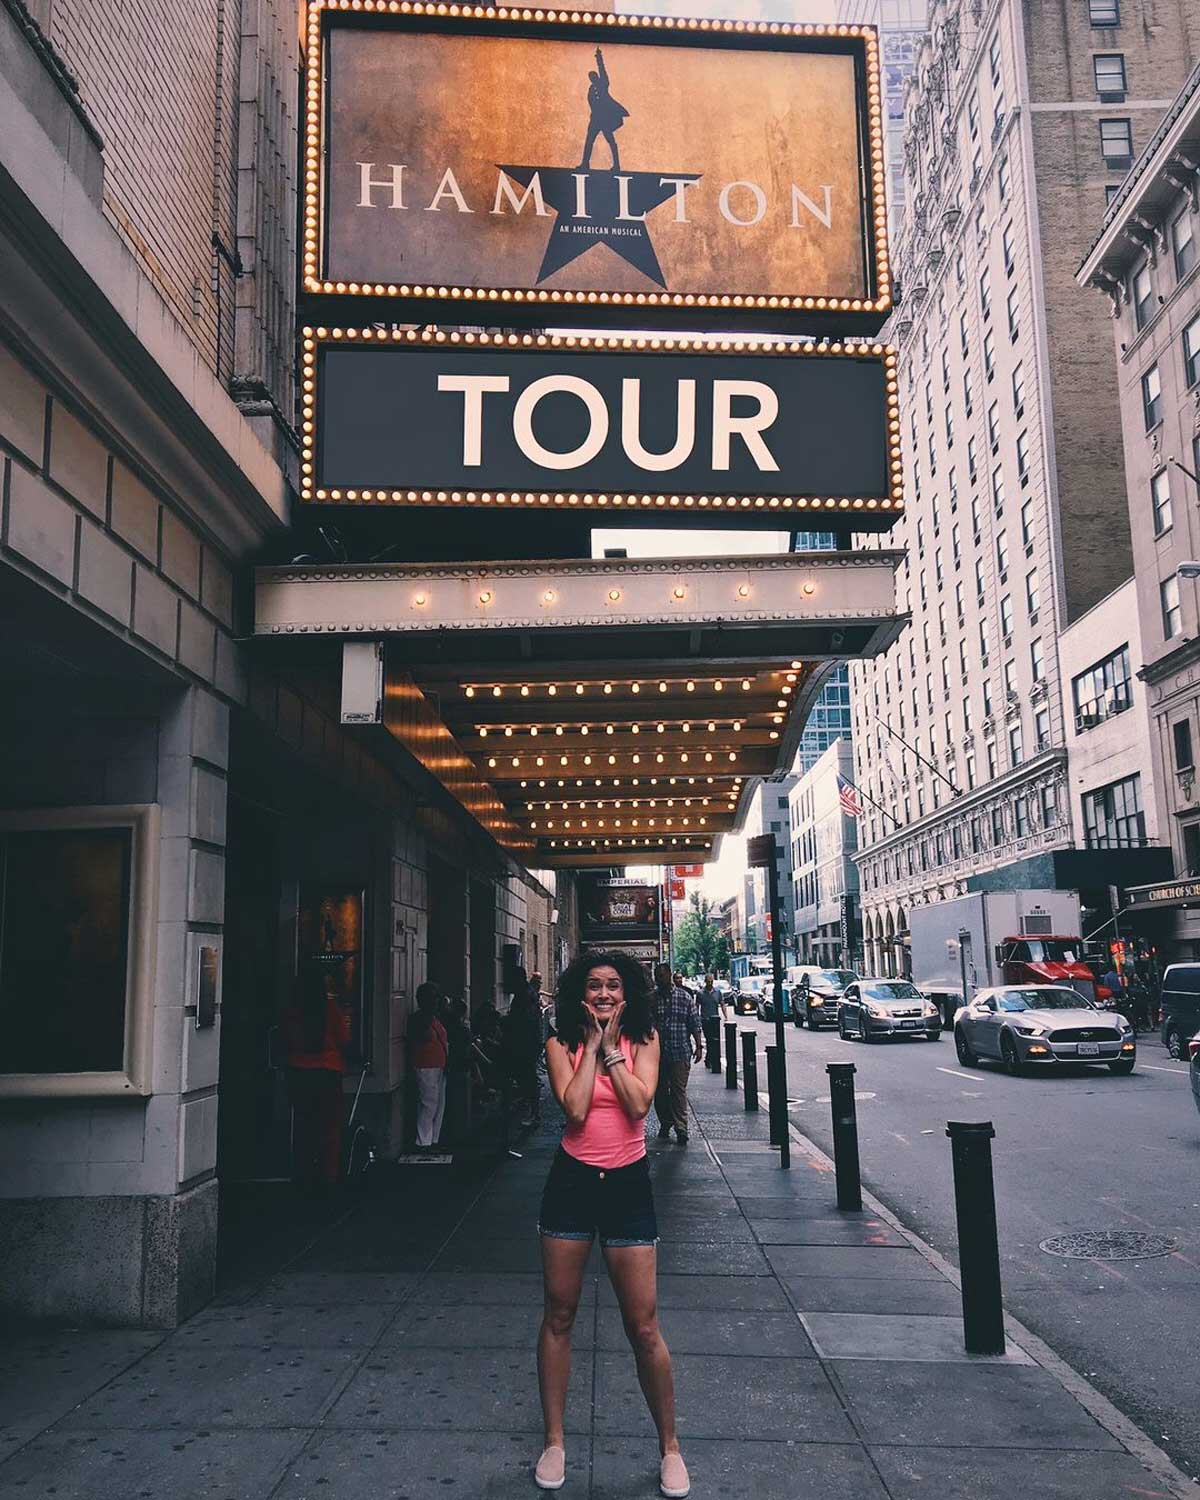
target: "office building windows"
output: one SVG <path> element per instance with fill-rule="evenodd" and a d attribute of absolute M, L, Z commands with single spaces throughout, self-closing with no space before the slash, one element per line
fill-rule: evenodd
<path fill-rule="evenodd" d="M 1136 774 L 1085 794 L 1082 799 L 1083 817 L 1086 847 L 1096 849 L 1137 848 L 1145 844 L 1145 820 L 1141 802 L 1140 775 Z"/>
<path fill-rule="evenodd" d="M 1165 466 L 1153 476 L 1151 482 L 1152 515 L 1155 535 L 1160 536 L 1173 526 L 1169 471 Z"/>

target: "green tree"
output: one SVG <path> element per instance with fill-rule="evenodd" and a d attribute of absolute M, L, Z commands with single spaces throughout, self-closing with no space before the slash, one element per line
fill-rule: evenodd
<path fill-rule="evenodd" d="M 675 939 L 675 960 L 678 968 L 689 976 L 719 972 L 728 968 L 728 944 L 712 919 L 711 902 L 697 891 L 692 891 L 690 898 L 690 909 L 680 923 Z"/>

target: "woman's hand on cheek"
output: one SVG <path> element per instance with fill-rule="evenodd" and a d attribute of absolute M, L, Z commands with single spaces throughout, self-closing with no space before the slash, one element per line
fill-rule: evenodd
<path fill-rule="evenodd" d="M 583 1008 L 585 1020 L 584 1047 L 588 1053 L 598 1053 L 604 1037 L 604 1029 L 590 1004 L 585 1002 Z"/>

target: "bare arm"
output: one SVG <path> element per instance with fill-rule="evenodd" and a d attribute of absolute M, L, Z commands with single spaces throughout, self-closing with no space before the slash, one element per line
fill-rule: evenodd
<path fill-rule="evenodd" d="M 657 1086 L 660 1057 L 660 1042 L 656 1032 L 647 1043 L 638 1044 L 633 1069 L 624 1063 L 609 1068 L 609 1076 L 618 1099 L 631 1120 L 640 1120 L 646 1117 L 653 1102 Z"/>
<path fill-rule="evenodd" d="M 551 1036 L 546 1047 L 548 1077 L 553 1094 L 570 1123 L 580 1125 L 586 1120 L 592 1101 L 598 1063 L 598 1050 L 585 1044 L 584 1053 L 577 1070 L 573 1071 L 570 1054 L 559 1039 Z"/>

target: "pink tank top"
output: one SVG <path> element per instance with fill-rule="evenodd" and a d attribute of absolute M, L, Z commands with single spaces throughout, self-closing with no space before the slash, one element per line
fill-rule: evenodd
<path fill-rule="evenodd" d="M 631 1120 L 620 1102 L 609 1076 L 601 1064 L 597 1070 L 592 1101 L 587 1117 L 581 1125 L 567 1124 L 562 1139 L 562 1148 L 579 1161 L 602 1168 L 613 1169 L 629 1165 L 646 1155 L 644 1120 Z M 632 1069 L 637 1051 L 628 1038 L 622 1037 L 620 1043 L 627 1067 Z M 573 1071 L 577 1072 L 583 1056 L 582 1046 L 572 1054 Z"/>

